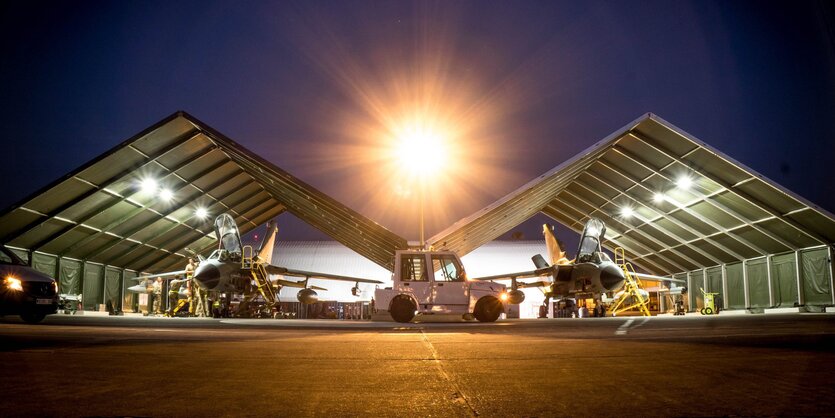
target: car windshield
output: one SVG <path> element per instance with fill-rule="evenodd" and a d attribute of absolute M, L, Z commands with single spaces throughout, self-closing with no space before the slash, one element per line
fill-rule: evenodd
<path fill-rule="evenodd" d="M 26 266 L 24 265 L 28 265 L 15 254 L 4 246 L 0 246 L 0 264 L 11 265 L 21 265 Z"/>

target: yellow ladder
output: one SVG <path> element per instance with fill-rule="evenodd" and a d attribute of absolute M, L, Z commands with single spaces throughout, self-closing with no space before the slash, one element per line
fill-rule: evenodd
<path fill-rule="evenodd" d="M 269 280 L 269 276 L 263 264 L 260 263 L 251 264 L 250 272 L 256 284 L 258 290 L 268 304 L 274 304 L 278 302 L 277 296 L 275 290 Z"/>
<path fill-rule="evenodd" d="M 639 281 L 636 279 L 633 266 L 625 260 L 625 253 L 623 248 L 617 247 L 615 250 L 615 263 L 621 267 L 624 273 L 625 281 L 623 292 L 611 309 L 613 315 L 636 308 L 640 311 L 643 316 L 651 316 L 648 306 L 649 300 L 642 295 Z M 627 305 L 626 302 L 631 297 L 633 302 Z"/>
<path fill-rule="evenodd" d="M 253 249 L 251 245 L 246 245 L 242 247 L 241 265 L 242 269 L 250 269 L 252 265 L 253 261 Z"/>

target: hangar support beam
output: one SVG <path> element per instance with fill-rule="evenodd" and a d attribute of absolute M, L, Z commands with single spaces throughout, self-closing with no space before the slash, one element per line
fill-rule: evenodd
<path fill-rule="evenodd" d="M 765 204 L 754 197 L 736 188 L 710 173 L 703 172 L 702 175 L 708 176 L 711 180 L 723 187 L 731 193 L 752 204 L 769 213 L 777 219 L 790 226 L 798 232 L 802 234 L 806 235 L 821 244 L 826 244 L 828 240 L 820 235 L 808 230 L 791 219 L 786 217 L 770 206 Z M 690 167 L 690 164 L 678 158 L 654 144 L 642 135 L 636 132 L 633 132 L 629 134 L 640 140 L 650 147 L 685 166 Z"/>

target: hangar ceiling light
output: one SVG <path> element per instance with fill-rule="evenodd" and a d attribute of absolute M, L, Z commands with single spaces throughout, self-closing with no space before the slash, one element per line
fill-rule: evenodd
<path fill-rule="evenodd" d="M 659 193 L 655 193 L 653 197 L 653 201 L 657 204 L 659 204 L 665 201 L 666 199 L 666 197 L 664 193 L 658 192 Z"/>
<path fill-rule="evenodd" d="M 159 195 L 160 198 L 166 201 L 168 201 L 172 200 L 174 195 L 172 191 L 170 189 L 164 188 L 160 190 Z"/>
<path fill-rule="evenodd" d="M 686 174 L 679 177 L 676 182 L 676 186 L 680 189 L 685 190 L 689 190 L 692 185 L 692 179 Z"/>
<path fill-rule="evenodd" d="M 142 192 L 150 195 L 154 194 L 157 190 L 158 184 L 156 180 L 152 178 L 144 178 L 140 183 L 140 187 Z"/>

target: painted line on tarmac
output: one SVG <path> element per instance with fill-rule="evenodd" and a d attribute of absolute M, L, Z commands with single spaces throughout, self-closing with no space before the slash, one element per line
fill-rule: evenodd
<path fill-rule="evenodd" d="M 625 335 L 627 334 L 627 330 L 629 327 L 634 321 L 634 319 L 629 319 L 624 323 L 615 331 L 615 335 Z"/>
<path fill-rule="evenodd" d="M 433 360 L 438 368 L 443 378 L 449 382 L 453 386 L 454 392 L 452 396 L 454 402 L 461 404 L 467 408 L 472 416 L 478 416 L 479 414 L 472 405 L 469 399 L 463 392 L 460 387 L 445 370 L 440 360 L 439 355 L 433 344 L 429 340 L 427 334 L 421 329 L 421 335 L 424 342 L 428 347 L 432 355 Z"/>

